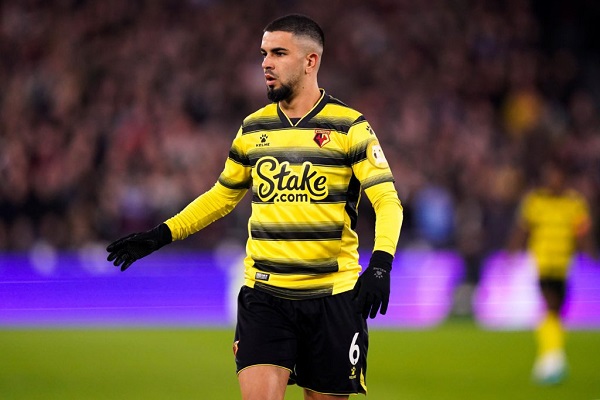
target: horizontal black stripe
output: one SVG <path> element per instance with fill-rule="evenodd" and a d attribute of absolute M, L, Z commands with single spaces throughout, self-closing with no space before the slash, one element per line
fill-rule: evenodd
<path fill-rule="evenodd" d="M 278 287 L 264 284 L 259 282 L 255 282 L 254 287 L 256 289 L 270 294 L 277 297 L 294 300 L 312 299 L 330 296 L 333 292 L 333 285 L 330 285 L 316 288 L 306 289 L 291 289 Z"/>
<path fill-rule="evenodd" d="M 366 121 L 366 118 L 362 115 L 360 115 L 353 123 L 352 125 L 356 125 L 358 124 Z"/>
<path fill-rule="evenodd" d="M 336 240 L 340 240 L 342 235 L 342 229 L 336 230 L 309 231 L 301 230 L 293 230 L 251 229 L 251 237 L 255 240 L 273 240 L 306 241 Z"/>
<path fill-rule="evenodd" d="M 351 120 L 347 121 L 343 120 L 338 120 L 327 118 L 316 118 L 303 124 L 303 128 L 312 129 L 318 129 L 336 131 L 343 134 L 347 134 L 351 126 Z"/>
<path fill-rule="evenodd" d="M 351 119 L 316 118 L 307 121 L 300 126 L 286 126 L 281 121 L 266 123 L 254 123 L 242 128 L 242 135 L 260 132 L 269 131 L 279 131 L 287 133 L 290 131 L 296 131 L 300 129 L 304 129 L 313 130 L 317 129 L 335 131 L 345 135 L 349 132 L 350 128 L 356 123 Z"/>
<path fill-rule="evenodd" d="M 242 133 L 247 134 L 266 131 L 274 131 L 279 130 L 282 132 L 295 131 L 301 129 L 314 130 L 318 129 L 334 131 L 346 135 L 353 126 L 366 120 L 362 116 L 357 119 L 347 118 L 318 116 L 302 123 L 301 126 L 290 126 L 285 124 L 278 120 L 271 122 L 256 122 L 242 128 Z"/>
<path fill-rule="evenodd" d="M 286 128 L 286 125 L 283 124 L 279 118 L 274 118 L 276 119 L 265 121 L 253 121 L 248 124 L 242 127 L 242 135 L 258 132 L 277 130 Z"/>
<path fill-rule="evenodd" d="M 362 183 L 363 188 L 366 189 L 381 183 L 387 182 L 391 182 L 394 183 L 395 181 L 392 174 L 390 173 L 387 173 L 383 174 L 372 177 L 365 179 Z"/>
<path fill-rule="evenodd" d="M 366 159 L 367 159 L 367 150 L 368 146 L 373 139 L 371 140 L 366 140 L 352 147 L 349 151 L 348 157 L 351 165 L 355 164 Z"/>
<path fill-rule="evenodd" d="M 308 275 L 327 274 L 339 271 L 339 269 L 336 258 L 306 261 L 292 260 L 274 260 L 260 259 L 254 258 L 254 267 L 262 272 L 289 275 Z"/>
<path fill-rule="evenodd" d="M 270 148 L 266 149 L 258 148 L 249 152 L 248 157 L 248 161 L 251 166 L 255 166 L 259 159 L 266 156 L 274 157 L 279 163 L 288 162 L 292 165 L 301 165 L 306 162 L 320 166 L 349 166 L 350 164 L 348 159 L 344 153 L 337 151 L 329 151 L 321 149 L 317 150 L 302 150 L 278 149 Z"/>
<path fill-rule="evenodd" d="M 228 157 L 228 158 L 237 163 L 247 167 L 250 167 L 250 161 L 248 157 L 242 154 L 232 147 L 229 152 Z"/>
<path fill-rule="evenodd" d="M 317 203 L 323 204 L 334 203 L 341 203 L 346 202 L 347 198 L 347 193 L 345 192 L 335 192 L 330 190 L 328 194 L 324 199 L 318 200 L 312 200 L 312 202 Z"/>
<path fill-rule="evenodd" d="M 250 180 L 243 182 L 236 182 L 230 179 L 227 179 L 222 176 L 218 177 L 218 182 L 225 187 L 231 189 L 235 190 L 240 189 L 249 189 L 251 186 L 251 180 Z"/>
<path fill-rule="evenodd" d="M 317 116 L 309 120 L 302 124 L 302 128 L 315 129 L 320 129 L 336 131 L 343 134 L 348 134 L 349 130 L 355 125 L 367 120 L 362 115 L 357 118 L 355 118 L 348 116 L 342 116 L 338 115 L 334 116 L 324 116 Z"/>

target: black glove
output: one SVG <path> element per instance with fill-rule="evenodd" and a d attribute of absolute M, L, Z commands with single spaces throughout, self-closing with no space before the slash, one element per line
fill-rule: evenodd
<path fill-rule="evenodd" d="M 172 241 L 171 231 L 166 224 L 162 223 L 151 230 L 140 233 L 135 233 L 115 241 L 109 245 L 106 249 L 109 253 L 107 260 L 117 266 L 121 266 L 121 271 L 125 271 L 135 261 L 148 255 L 164 246 Z"/>
<path fill-rule="evenodd" d="M 392 266 L 393 256 L 386 252 L 377 250 L 373 252 L 368 267 L 359 277 L 354 289 L 354 300 L 356 308 L 356 312 L 362 313 L 363 318 L 375 318 L 379 309 L 382 315 L 385 315 L 387 311 L 390 293 L 390 273 Z"/>

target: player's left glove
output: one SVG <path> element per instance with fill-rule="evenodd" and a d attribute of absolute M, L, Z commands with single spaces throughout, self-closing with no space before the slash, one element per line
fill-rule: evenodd
<path fill-rule="evenodd" d="M 356 312 L 362 313 L 363 318 L 375 318 L 379 310 L 382 315 L 385 315 L 387 311 L 390 293 L 390 273 L 392 266 L 393 256 L 386 252 L 377 250 L 373 252 L 368 267 L 359 277 L 354 289 L 354 300 L 356 308 Z"/>
<path fill-rule="evenodd" d="M 115 241 L 107 247 L 108 255 L 107 260 L 124 271 L 134 262 L 139 259 L 148 255 L 164 246 L 172 242 L 172 235 L 170 229 L 166 224 L 163 223 L 148 231 L 139 233 L 135 233 Z"/>

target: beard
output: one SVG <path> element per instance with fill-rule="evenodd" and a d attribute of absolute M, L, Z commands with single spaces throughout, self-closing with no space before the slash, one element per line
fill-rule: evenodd
<path fill-rule="evenodd" d="M 270 101 L 275 102 L 283 101 L 288 99 L 292 97 L 293 92 L 292 87 L 288 85 L 282 84 L 280 88 L 277 89 L 270 87 L 267 88 L 267 96 Z"/>

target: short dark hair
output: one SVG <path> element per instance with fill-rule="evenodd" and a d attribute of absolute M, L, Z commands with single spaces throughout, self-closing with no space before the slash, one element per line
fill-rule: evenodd
<path fill-rule="evenodd" d="M 324 47 L 324 33 L 320 26 L 312 19 L 304 15 L 298 14 L 291 14 L 276 19 L 268 24 L 264 29 L 263 32 L 274 32 L 278 31 L 289 32 L 295 35 L 308 37 L 318 43 L 322 47 Z"/>

